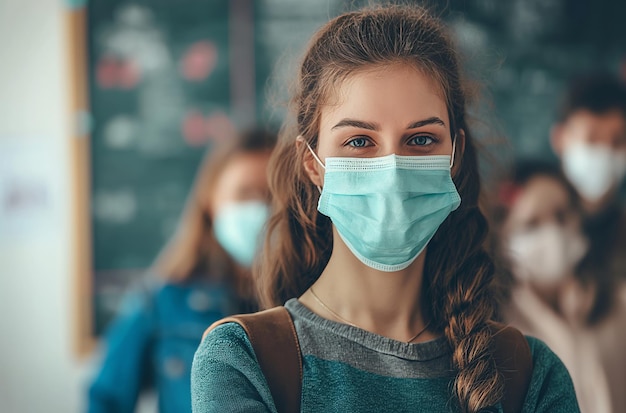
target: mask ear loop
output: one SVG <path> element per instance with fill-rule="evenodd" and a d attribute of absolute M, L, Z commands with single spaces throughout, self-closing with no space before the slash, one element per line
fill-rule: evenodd
<path fill-rule="evenodd" d="M 324 164 L 313 150 L 307 141 L 305 141 L 300 135 L 297 139 L 301 141 L 302 143 L 303 141 L 314 158 L 318 163 L 324 170 L 326 169 Z M 320 194 L 322 193 L 322 189 L 320 186 L 316 185 L 317 188 Z"/>
<path fill-rule="evenodd" d="M 455 155 L 456 145 L 457 135 L 455 135 L 453 139 L 453 143 L 451 159 L 450 164 L 450 168 L 451 170 L 454 165 Z"/>

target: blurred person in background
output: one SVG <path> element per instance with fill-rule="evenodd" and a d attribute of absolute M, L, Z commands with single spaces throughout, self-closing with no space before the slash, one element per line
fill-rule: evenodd
<path fill-rule="evenodd" d="M 626 85 L 617 78 L 606 74 L 593 74 L 575 78 L 567 90 L 558 115 L 558 122 L 551 130 L 551 142 L 554 150 L 561 160 L 562 168 L 567 178 L 576 189 L 582 200 L 584 230 L 590 241 L 590 250 L 585 265 L 599 277 L 626 277 L 626 214 L 623 203 L 620 199 L 620 187 L 626 173 Z"/>
<path fill-rule="evenodd" d="M 584 233 L 581 201 L 574 187 L 570 184 L 557 165 L 535 161 L 525 161 L 519 163 L 510 177 L 499 185 L 492 215 L 496 229 L 498 255 L 508 262 L 513 277 L 510 300 L 503 308 L 504 320 L 527 334 L 540 338 L 561 358 L 572 376 L 582 413 L 626 412 L 626 353 L 626 288 L 622 279 L 614 277 L 596 277 L 594 272 L 587 271 L 584 265 L 590 250 L 590 241 Z"/>
<path fill-rule="evenodd" d="M 145 388 L 155 388 L 158 396 L 158 411 L 162 413 L 176 413 L 191 412 L 190 371 L 194 353 L 207 326 L 229 314 L 256 311 L 250 270 L 269 212 L 269 192 L 266 171 L 269 158 L 277 137 L 260 129 L 250 131 L 221 144 L 206 158 L 199 171 L 176 233 L 161 253 L 152 269 L 142 282 L 125 300 L 119 314 L 110 327 L 104 339 L 102 352 L 103 360 L 88 392 L 88 412 L 130 413 L 134 411 L 140 394 Z"/>

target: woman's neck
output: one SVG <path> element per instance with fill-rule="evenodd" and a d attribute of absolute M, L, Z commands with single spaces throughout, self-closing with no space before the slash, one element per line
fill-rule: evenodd
<path fill-rule="evenodd" d="M 332 255 L 326 267 L 317 281 L 313 285 L 314 294 L 309 290 L 299 298 L 301 302 L 322 317 L 344 323 L 349 323 L 371 332 L 401 341 L 407 341 L 425 327 L 428 320 L 423 320 L 420 300 L 425 256 L 424 252 L 406 269 L 391 273 L 378 271 L 363 264 L 355 257 L 335 231 Z M 415 342 L 435 338 L 427 331 L 419 335 Z"/>

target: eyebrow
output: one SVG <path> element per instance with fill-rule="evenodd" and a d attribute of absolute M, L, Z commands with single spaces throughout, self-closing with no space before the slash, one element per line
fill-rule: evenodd
<path fill-rule="evenodd" d="M 420 127 L 427 125 L 435 124 L 440 125 L 445 127 L 446 126 L 444 121 L 438 117 L 431 117 L 426 119 L 418 121 L 417 121 L 408 125 L 407 129 L 419 128 Z"/>
<path fill-rule="evenodd" d="M 353 127 L 375 131 L 379 131 L 380 127 L 378 124 L 354 119 L 345 118 L 340 121 L 330 129 L 333 130 L 344 127 Z M 445 127 L 445 122 L 438 117 L 431 117 L 426 119 L 418 121 L 413 122 L 408 125 L 406 129 L 412 129 L 421 127 L 427 125 L 435 124 L 440 125 Z"/>

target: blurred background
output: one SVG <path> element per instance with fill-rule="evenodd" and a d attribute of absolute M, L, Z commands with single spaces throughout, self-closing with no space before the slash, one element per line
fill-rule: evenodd
<path fill-rule="evenodd" d="M 123 291 L 146 270 L 173 232 L 200 160 L 214 145 L 255 124 L 277 129 L 285 113 L 286 97 L 301 51 L 312 32 L 336 13 L 371 2 L 330 0 L 0 0 L 0 409 L 4 412 L 76 412 L 84 405 L 84 380 L 91 350 L 117 308 Z M 601 69 L 626 78 L 626 35 L 621 21 L 626 12 L 626 2 L 614 0 L 451 0 L 429 3 L 450 25 L 463 54 L 468 77 L 480 87 L 472 110 L 477 134 L 493 157 L 505 164 L 512 159 L 531 156 L 553 161 L 548 138 L 558 102 L 568 79 L 577 73 Z M 491 166 L 484 174 L 495 174 Z"/>

